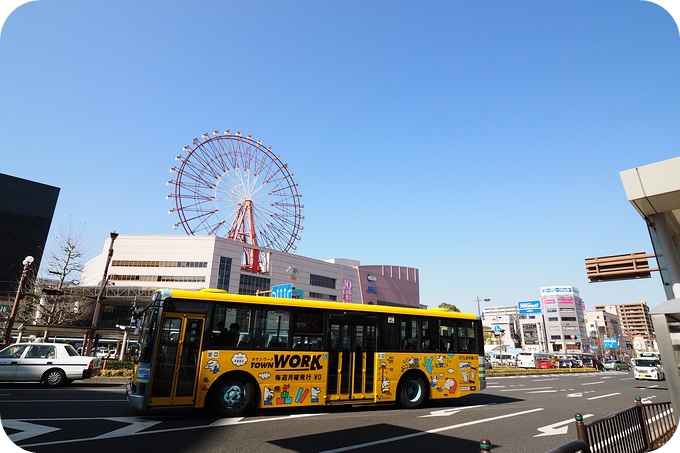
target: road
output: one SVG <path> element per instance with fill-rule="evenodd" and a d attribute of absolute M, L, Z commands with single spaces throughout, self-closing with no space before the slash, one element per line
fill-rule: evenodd
<path fill-rule="evenodd" d="M 606 372 L 488 377 L 486 390 L 482 393 L 417 410 L 404 410 L 390 406 L 364 407 L 360 408 L 336 407 L 309 412 L 256 412 L 244 418 L 218 418 L 201 411 L 182 409 L 158 411 L 136 416 L 125 402 L 124 385 L 75 383 L 68 387 L 53 389 L 31 384 L 0 383 L 0 415 L 3 428 L 13 442 L 29 452 L 67 453 L 82 449 L 104 453 L 163 451 L 197 453 L 229 451 L 234 452 L 387 452 L 421 449 L 464 452 L 479 452 L 479 441 L 487 437 L 492 443 L 492 452 L 544 452 L 576 438 L 573 416 L 580 412 L 588 422 L 633 405 L 637 395 L 647 402 L 663 402 L 671 400 L 665 382 L 635 381 L 631 372 Z"/>

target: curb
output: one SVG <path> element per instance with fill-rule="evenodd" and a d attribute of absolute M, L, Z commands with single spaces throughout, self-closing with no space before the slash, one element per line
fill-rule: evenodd
<path fill-rule="evenodd" d="M 125 384 L 129 378 L 124 376 L 97 376 L 97 377 L 81 380 L 75 382 L 79 382 L 89 384 Z"/>

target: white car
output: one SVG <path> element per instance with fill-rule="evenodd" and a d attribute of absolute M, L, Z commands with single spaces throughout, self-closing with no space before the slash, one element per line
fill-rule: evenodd
<path fill-rule="evenodd" d="M 101 372 L 101 358 L 81 356 L 70 344 L 52 343 L 16 343 L 8 346 L 0 351 L 0 381 L 36 381 L 41 382 L 48 386 L 58 386 L 67 384 L 75 380 L 86 379 L 96 376 Z"/>
<path fill-rule="evenodd" d="M 658 359 L 648 357 L 644 358 L 637 358 L 634 362 L 634 376 L 636 380 L 643 379 L 664 380 L 665 378 L 662 364 Z"/>

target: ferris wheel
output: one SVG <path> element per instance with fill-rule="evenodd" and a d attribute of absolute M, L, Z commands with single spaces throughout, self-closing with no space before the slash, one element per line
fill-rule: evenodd
<path fill-rule="evenodd" d="M 222 133 L 216 130 L 211 136 L 206 133 L 183 148 L 183 153 L 175 158 L 181 164 L 172 168 L 170 173 L 176 173 L 176 179 L 168 181 L 168 185 L 174 186 L 174 193 L 168 195 L 167 199 L 174 199 L 175 207 L 168 213 L 179 217 L 174 229 L 181 227 L 190 235 L 212 235 L 285 252 L 296 251 L 295 243 L 300 240 L 302 213 L 301 196 L 287 165 L 260 141 L 255 141 L 250 134 L 245 138 L 240 132 L 232 133 L 228 130 Z M 245 265 L 255 272 L 259 271 L 259 252 L 246 254 Z M 249 246 L 250 251 L 258 249 Z"/>

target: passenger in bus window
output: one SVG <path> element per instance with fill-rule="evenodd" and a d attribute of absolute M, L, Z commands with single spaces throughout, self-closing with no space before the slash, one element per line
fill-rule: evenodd
<path fill-rule="evenodd" d="M 229 326 L 229 330 L 226 333 L 225 345 L 230 346 L 236 346 L 238 342 L 239 337 L 239 333 L 240 327 L 238 323 L 233 323 Z"/>

